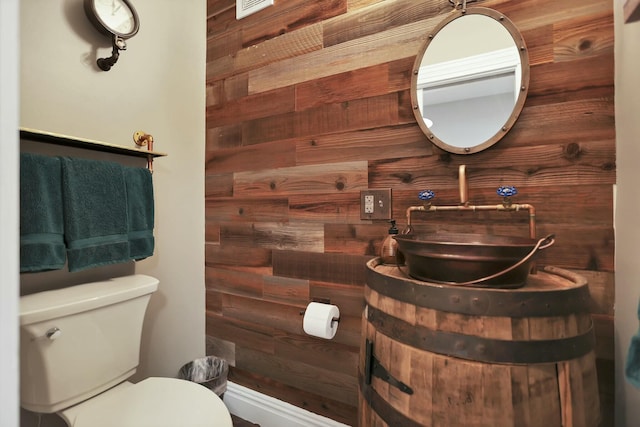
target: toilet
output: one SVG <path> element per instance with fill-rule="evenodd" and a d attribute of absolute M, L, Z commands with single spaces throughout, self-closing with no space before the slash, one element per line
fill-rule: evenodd
<path fill-rule="evenodd" d="M 57 413 L 69 426 L 78 427 L 232 427 L 231 416 L 221 399 L 212 391 L 201 385 L 181 379 L 152 377 L 134 384 L 126 380 L 136 372 L 139 361 L 140 341 L 144 316 L 151 294 L 157 290 L 158 280 L 149 276 L 138 274 L 22 296 L 20 302 L 21 403 L 24 409 L 38 413 Z"/>

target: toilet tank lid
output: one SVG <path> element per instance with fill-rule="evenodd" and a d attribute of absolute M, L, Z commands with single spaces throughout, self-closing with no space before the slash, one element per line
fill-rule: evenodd
<path fill-rule="evenodd" d="M 25 295 L 20 298 L 20 325 L 26 325 L 45 320 L 57 318 L 109 305 L 152 293 L 157 290 L 159 280 L 153 277 L 140 274 L 115 278 L 103 281 L 81 284 L 65 288 Z"/>

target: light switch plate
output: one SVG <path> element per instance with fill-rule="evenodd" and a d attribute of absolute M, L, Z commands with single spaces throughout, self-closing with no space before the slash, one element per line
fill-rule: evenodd
<path fill-rule="evenodd" d="M 392 193 L 390 188 L 384 189 L 374 189 L 362 190 L 360 199 L 361 199 L 360 209 L 361 213 L 361 219 L 366 220 L 388 220 L 392 219 Z"/>

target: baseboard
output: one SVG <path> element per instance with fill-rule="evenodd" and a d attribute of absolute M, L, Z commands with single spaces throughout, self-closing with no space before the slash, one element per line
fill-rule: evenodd
<path fill-rule="evenodd" d="M 346 425 L 306 410 L 232 382 L 228 382 L 226 391 L 224 395 L 224 402 L 232 414 L 251 422 L 258 424 L 262 427 L 350 427 Z"/>

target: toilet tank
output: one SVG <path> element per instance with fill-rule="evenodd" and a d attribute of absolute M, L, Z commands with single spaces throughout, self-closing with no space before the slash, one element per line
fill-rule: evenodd
<path fill-rule="evenodd" d="M 151 294 L 158 288 L 158 280 L 149 276 L 138 274 L 104 281 L 84 284 L 20 297 L 21 406 L 28 410 L 43 413 L 56 412 L 87 399 L 127 379 L 135 372 L 139 362 L 140 341 L 144 316 Z"/>

